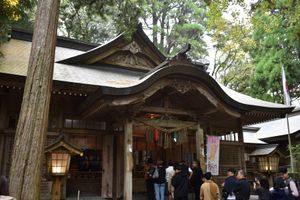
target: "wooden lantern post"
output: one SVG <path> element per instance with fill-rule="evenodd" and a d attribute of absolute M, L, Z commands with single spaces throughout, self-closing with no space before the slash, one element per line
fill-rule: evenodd
<path fill-rule="evenodd" d="M 83 152 L 77 148 L 66 142 L 64 140 L 63 136 L 59 138 L 58 139 L 58 140 L 49 146 L 45 148 L 45 152 L 47 155 L 47 157 L 48 173 L 52 175 L 53 176 L 52 193 L 51 191 L 52 196 L 51 200 L 58 200 L 62 199 L 62 191 L 61 193 L 62 182 L 63 178 L 67 175 L 69 170 L 71 158 L 72 155 L 78 155 L 83 156 Z"/>

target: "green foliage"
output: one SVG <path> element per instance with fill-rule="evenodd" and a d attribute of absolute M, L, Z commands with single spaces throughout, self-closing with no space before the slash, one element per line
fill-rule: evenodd
<path fill-rule="evenodd" d="M 203 40 L 203 36 L 205 32 L 206 20 L 206 4 L 200 1 L 192 0 L 178 1 L 180 0 L 164 0 L 160 1 L 156 0 L 147 0 L 144 9 L 144 21 L 148 29 L 150 29 L 152 34 L 153 42 L 166 56 L 173 56 L 184 46 L 189 43 L 193 46 L 189 54 L 192 59 L 197 60 L 203 59 L 207 54 L 205 42 Z"/>
<path fill-rule="evenodd" d="M 300 19 L 300 2 L 291 0 L 271 1 L 259 1 L 251 6 L 251 10 L 241 1 L 237 0 L 233 1 L 222 0 L 220 1 L 209 1 L 208 20 L 208 30 L 216 47 L 215 61 L 212 71 L 212 75 L 218 79 L 224 84 L 240 92 L 249 94 L 254 97 L 270 101 L 283 103 L 281 71 L 281 64 L 285 69 L 291 97 L 294 99 L 299 98 L 300 72 L 300 64 L 299 60 L 300 52 L 300 25 L 298 22 Z M 232 5 L 242 8 L 244 10 L 243 14 L 247 16 L 250 20 L 241 21 L 239 13 L 232 9 Z M 223 16 L 231 14 L 231 20 L 227 19 Z M 231 6 L 231 10 L 227 8 Z"/>
<path fill-rule="evenodd" d="M 0 1 L 0 45 L 8 40 L 8 32 L 10 28 L 10 25 L 12 21 L 16 21 L 20 18 L 18 6 L 19 6 L 19 1 L 17 0 L 4 0 Z M 0 56 L 2 55 L 0 52 Z"/>
<path fill-rule="evenodd" d="M 289 0 L 283 1 L 262 1 L 253 6 L 253 15 L 252 19 L 253 29 L 253 34 L 252 36 L 255 42 L 254 48 L 250 50 L 255 69 L 250 81 L 251 89 L 250 93 L 256 97 L 271 101 L 283 103 L 283 99 L 281 79 L 281 65 L 283 65 L 285 69 L 287 81 L 289 86 L 290 94 L 292 98 L 299 98 L 300 72 L 300 64 L 299 60 L 300 52 L 300 24 L 298 23 L 300 19 L 300 2 Z"/>
<path fill-rule="evenodd" d="M 246 7 L 241 1 L 231 1 L 223 0 L 221 1 L 214 1 L 210 2 L 207 15 L 208 17 L 208 32 L 214 45 L 215 49 L 214 61 L 212 64 L 211 75 L 218 79 L 223 84 L 239 92 L 247 93 L 249 89 L 249 76 L 252 71 L 253 67 L 250 61 L 248 51 L 254 44 L 251 38 L 251 27 L 247 26 L 247 21 L 241 20 L 241 14 L 247 12 Z M 243 13 L 228 8 L 233 7 L 233 6 L 242 9 Z M 225 18 L 226 15 L 231 17 Z"/>
<path fill-rule="evenodd" d="M 295 160 L 296 166 L 299 173 L 300 171 L 300 144 L 296 145 L 294 145 L 290 148 L 292 148 L 293 156 L 293 157 Z"/>
<path fill-rule="evenodd" d="M 58 34 L 71 38 L 76 39 L 87 42 L 101 43 L 105 40 L 111 38 L 115 34 L 116 30 L 113 24 L 112 19 L 108 15 L 111 11 L 112 2 L 107 2 L 110 3 L 105 5 L 100 1 L 95 1 L 94 3 L 86 1 L 76 0 L 75 1 L 69 0 L 62 0 L 61 3 L 59 21 Z M 101 13 L 98 11 L 102 9 Z"/>
<path fill-rule="evenodd" d="M 60 35 L 87 42 L 100 43 L 113 37 L 119 32 L 125 32 L 126 35 L 130 35 L 135 29 L 138 23 L 138 19 L 142 15 L 144 0 L 105 0 L 101 1 L 89 0 L 61 0 L 58 33 Z M 14 26 L 27 29 L 33 29 L 35 14 L 37 0 L 23 0 L 18 8 L 20 12 L 19 21 L 15 22 Z M 11 25 L 11 21 L 6 24 Z"/>

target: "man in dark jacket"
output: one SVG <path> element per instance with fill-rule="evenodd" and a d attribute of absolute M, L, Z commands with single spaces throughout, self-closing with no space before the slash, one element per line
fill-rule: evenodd
<path fill-rule="evenodd" d="M 175 167 L 175 175 L 172 179 L 171 183 L 174 188 L 174 200 L 188 200 L 188 178 L 186 172 L 182 170 L 184 166 L 183 165 L 179 165 Z"/>
<path fill-rule="evenodd" d="M 163 165 L 163 161 L 159 160 L 158 162 L 157 160 L 157 168 L 154 170 L 158 170 L 158 177 L 153 177 L 154 187 L 156 200 L 164 200 L 165 191 L 166 175 L 166 171 L 164 166 Z"/>
<path fill-rule="evenodd" d="M 223 188 L 223 198 L 226 200 L 228 197 L 229 196 L 233 195 L 233 190 L 235 186 L 236 182 L 235 174 L 235 170 L 231 168 L 227 170 L 227 178 L 226 178 L 224 183 L 222 184 Z"/>
<path fill-rule="evenodd" d="M 237 179 L 237 181 L 233 191 L 235 195 L 236 199 L 237 200 L 249 200 L 251 191 L 250 185 L 246 178 L 245 173 L 243 170 L 239 170 L 236 177 Z"/>
<path fill-rule="evenodd" d="M 290 197 L 289 199 L 288 195 L 285 190 L 285 183 L 283 178 L 281 177 L 276 177 L 274 180 L 274 186 L 272 191 L 271 189 L 270 196 L 270 200 L 290 200 Z"/>
<path fill-rule="evenodd" d="M 183 160 L 179 163 L 182 168 L 181 171 L 183 174 L 186 174 L 186 176 L 189 176 L 190 174 L 189 168 L 185 161 L 186 160 Z"/>
<path fill-rule="evenodd" d="M 152 176 L 154 172 L 155 169 L 152 158 L 149 158 L 147 162 L 144 167 L 145 178 L 146 188 L 148 200 L 155 200 L 154 184 L 153 181 Z"/>
<path fill-rule="evenodd" d="M 198 160 L 194 160 L 192 164 L 192 169 L 193 171 L 190 180 L 190 182 L 193 187 L 195 195 L 195 199 L 200 199 L 200 189 L 203 182 L 202 180 L 203 176 L 203 174 L 202 170 L 200 166 L 200 162 Z"/>

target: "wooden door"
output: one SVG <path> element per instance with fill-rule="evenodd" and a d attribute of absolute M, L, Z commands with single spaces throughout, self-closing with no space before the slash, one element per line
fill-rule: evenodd
<path fill-rule="evenodd" d="M 103 152 L 102 156 L 103 160 L 102 167 L 103 167 L 102 176 L 102 184 L 101 193 L 103 198 L 112 198 L 113 196 L 113 150 L 114 136 L 112 135 L 105 135 L 103 138 Z"/>

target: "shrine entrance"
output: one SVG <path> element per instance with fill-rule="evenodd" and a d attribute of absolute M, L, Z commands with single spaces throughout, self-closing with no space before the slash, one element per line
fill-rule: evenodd
<path fill-rule="evenodd" d="M 196 144 L 195 140 L 197 128 L 193 125 L 188 128 L 173 128 L 169 127 L 168 129 L 164 129 L 160 126 L 156 127 L 152 124 L 147 125 L 143 123 L 138 121 L 134 121 L 133 126 L 133 170 L 133 193 L 139 193 L 146 192 L 145 178 L 144 166 L 150 157 L 155 163 L 159 160 L 163 160 L 166 165 L 170 161 L 175 162 L 179 162 L 184 159 L 187 163 L 192 163 L 193 159 L 197 159 L 196 150 Z"/>

